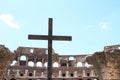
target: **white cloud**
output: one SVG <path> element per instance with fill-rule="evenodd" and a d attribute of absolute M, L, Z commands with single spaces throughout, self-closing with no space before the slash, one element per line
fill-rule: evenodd
<path fill-rule="evenodd" d="M 14 20 L 14 17 L 10 14 L 0 14 L 0 20 L 1 20 L 8 25 L 8 27 L 16 29 L 20 29 L 20 25 L 16 23 L 12 20 Z"/>
<path fill-rule="evenodd" d="M 107 29 L 108 27 L 107 23 L 103 22 L 99 23 L 99 26 L 103 29 Z"/>

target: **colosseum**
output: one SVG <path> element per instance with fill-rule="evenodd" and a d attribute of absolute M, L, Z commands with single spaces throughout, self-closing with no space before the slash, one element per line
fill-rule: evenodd
<path fill-rule="evenodd" d="M 24 47 L 18 47 L 14 52 L 14 57 L 11 62 L 10 60 L 10 65 L 8 66 L 5 74 L 1 80 L 47 80 L 47 67 L 48 59 L 47 55 L 48 51 L 47 48 L 42 48 Z M 52 80 L 100 80 L 97 78 L 97 74 L 93 66 L 88 64 L 87 65 L 86 58 L 91 55 L 60 55 L 53 50 L 52 53 Z M 6 47 L 2 45 L 0 45 L 3 47 Z M 2 71 L 2 67 L 1 69 L 0 73 Z"/>

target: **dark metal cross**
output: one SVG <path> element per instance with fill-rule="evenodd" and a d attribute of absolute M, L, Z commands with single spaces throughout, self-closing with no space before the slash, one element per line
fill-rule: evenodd
<path fill-rule="evenodd" d="M 48 28 L 49 26 L 48 35 L 28 35 L 28 39 L 42 40 L 48 40 L 48 63 L 47 76 L 48 80 L 52 80 L 52 40 L 60 40 L 71 41 L 72 39 L 72 37 L 70 36 L 53 36 L 52 33 L 52 24 L 53 26 L 52 22 L 53 22 L 52 18 L 49 18 L 48 25 L 49 23 Z"/>

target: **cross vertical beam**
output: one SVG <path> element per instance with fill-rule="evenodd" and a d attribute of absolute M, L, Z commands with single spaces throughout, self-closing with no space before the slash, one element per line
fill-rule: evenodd
<path fill-rule="evenodd" d="M 48 72 L 47 70 L 48 74 L 47 72 L 48 76 L 47 74 L 48 80 L 52 80 L 52 18 L 49 18 L 49 23 L 47 24 L 49 24 L 48 28 L 49 26 L 48 37 Z"/>
<path fill-rule="evenodd" d="M 49 23 L 48 28 L 49 26 L 48 35 L 28 35 L 28 39 L 41 40 L 48 40 L 48 62 L 47 75 L 47 80 L 52 80 L 52 40 L 56 40 L 67 41 L 71 41 L 72 39 L 72 37 L 70 36 L 53 36 L 52 33 L 52 22 L 53 22 L 52 18 L 49 18 L 48 25 Z"/>

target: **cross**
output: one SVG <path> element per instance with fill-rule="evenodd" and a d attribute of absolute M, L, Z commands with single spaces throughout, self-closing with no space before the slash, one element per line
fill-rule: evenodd
<path fill-rule="evenodd" d="M 48 62 L 47 75 L 47 80 L 52 80 L 52 40 L 58 40 L 67 41 L 71 41 L 72 39 L 72 37 L 70 36 L 53 36 L 52 33 L 52 27 L 53 23 L 52 25 L 53 19 L 51 18 L 49 18 L 48 25 L 49 23 L 48 28 L 49 26 L 48 35 L 28 35 L 28 39 L 41 40 L 48 40 Z"/>

